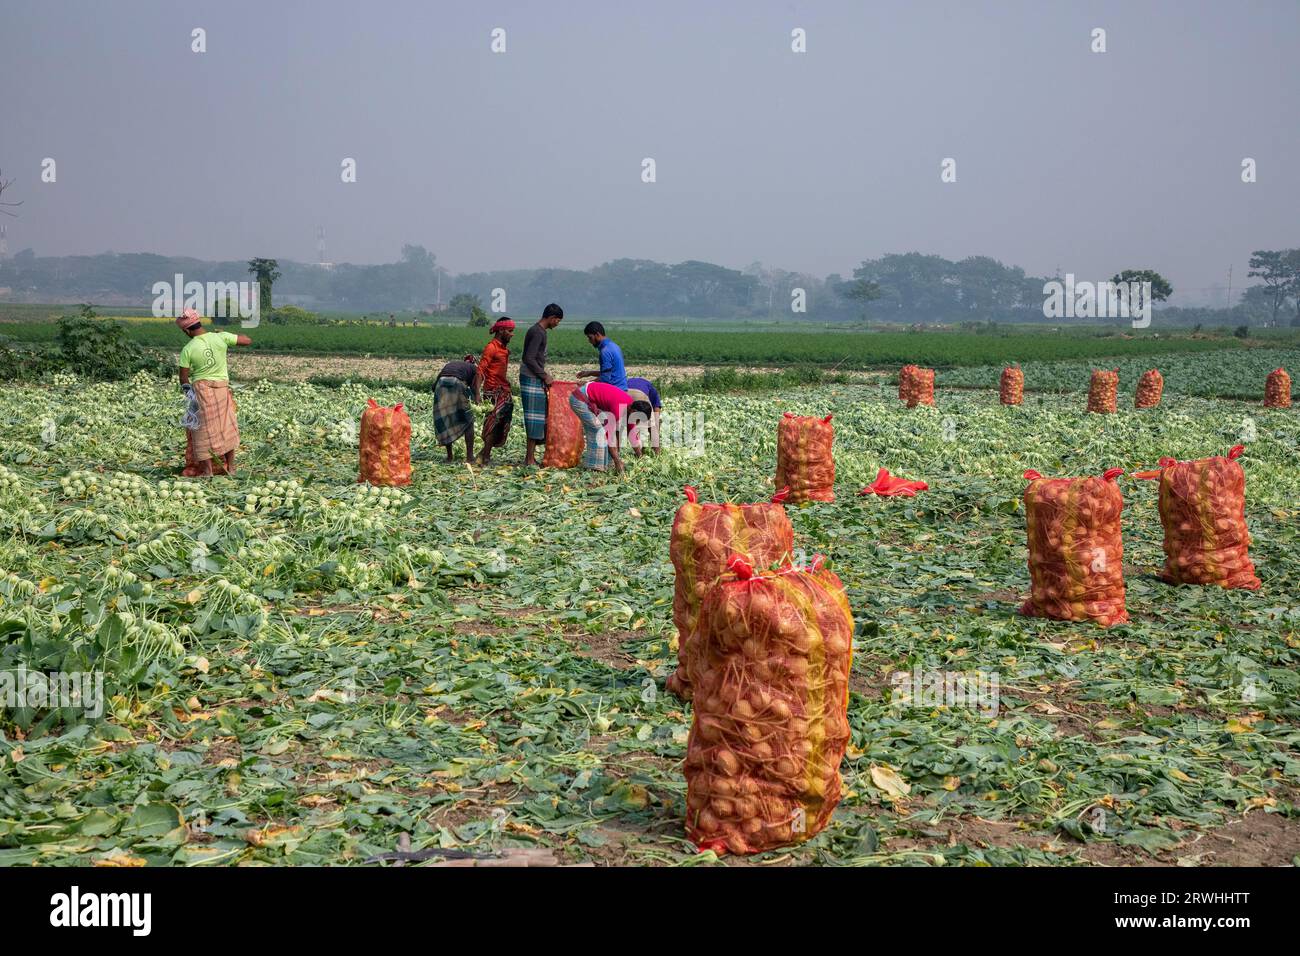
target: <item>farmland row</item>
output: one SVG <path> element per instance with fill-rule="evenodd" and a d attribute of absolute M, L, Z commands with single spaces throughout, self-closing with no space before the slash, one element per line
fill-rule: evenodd
<path fill-rule="evenodd" d="M 793 335 L 782 332 L 732 333 L 608 328 L 631 361 L 665 363 L 759 365 L 813 363 L 852 369 L 911 363 L 940 367 L 981 366 L 1007 362 L 1046 362 L 1180 354 L 1233 353 L 1247 351 L 1250 344 L 1232 337 L 1199 338 L 1140 335 L 1125 339 L 1115 335 L 1049 334 L 1034 332 L 987 335 L 972 333 L 834 333 Z M 361 326 L 339 324 L 322 326 L 262 326 L 255 330 L 253 349 L 267 352 L 309 354 L 372 354 L 419 357 L 444 357 L 479 351 L 487 340 L 485 329 Z M 553 361 L 584 361 L 593 355 L 577 321 L 551 333 L 549 349 Z M 178 349 L 181 342 L 175 329 L 166 323 L 126 322 L 128 338 L 150 348 Z M 56 342 L 57 325 L 46 322 L 16 322 L 0 325 L 0 334 L 16 342 L 35 344 Z"/>

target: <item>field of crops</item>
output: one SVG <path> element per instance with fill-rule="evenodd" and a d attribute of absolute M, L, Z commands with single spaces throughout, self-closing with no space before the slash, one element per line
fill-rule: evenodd
<path fill-rule="evenodd" d="M 782 410 L 836 415 L 837 502 L 791 508 L 798 549 L 824 552 L 845 582 L 857 623 L 844 799 L 827 829 L 806 845 L 759 859 L 836 864 L 1288 863 L 1299 853 L 1300 721 L 1300 424 L 1295 413 L 1173 394 L 1159 411 L 1087 417 L 1078 396 L 1038 395 L 1019 408 L 1000 407 L 991 391 L 940 390 L 938 407 L 907 410 L 875 386 L 845 385 L 748 397 L 696 395 L 678 401 L 707 422 L 703 455 L 677 450 L 631 463 L 627 477 L 438 464 L 427 394 L 391 390 L 376 399 L 407 402 L 415 417 L 416 481 L 400 495 L 375 495 L 357 487 L 354 425 L 367 396 L 361 389 L 262 384 L 238 390 L 244 445 L 239 478 L 172 485 L 182 445 L 177 391 L 143 377 L 120 385 L 0 388 L 0 669 L 105 670 L 105 715 L 0 709 L 0 864 L 360 863 L 399 844 L 486 852 L 512 846 L 552 848 L 561 861 L 711 864 L 685 841 L 682 762 L 691 709 L 661 690 L 675 663 L 669 528 L 686 482 L 708 499 L 764 500 L 772 491 L 776 421 Z M 1246 458 L 1252 550 L 1264 587 L 1256 593 L 1165 586 L 1152 577 L 1163 559 L 1153 483 L 1122 478 L 1130 623 L 1107 630 L 1016 616 L 1027 585 L 1021 470 L 1078 475 L 1224 451 L 1252 430 Z M 912 705 L 894 693 L 891 674 L 914 670 L 998 674 L 999 709 Z M 855 498 L 880 465 L 932 487 L 912 501 Z M 504 459 L 520 460 L 522 437 L 517 425 Z"/>
<path fill-rule="evenodd" d="M 958 332 L 928 333 L 890 332 L 791 334 L 773 331 L 740 333 L 621 329 L 611 323 L 607 327 L 631 362 L 759 365 L 808 363 L 852 369 L 913 363 L 939 367 L 976 366 L 1007 362 L 1100 361 L 1114 356 L 1153 357 L 1176 353 L 1191 356 L 1243 352 L 1250 346 L 1235 337 L 1199 338 L 1138 333 L 1131 339 L 1080 332 L 1056 335 L 1034 330 L 994 335 Z M 462 327 L 417 328 L 337 324 L 317 327 L 263 325 L 251 332 L 254 349 L 276 352 L 378 354 L 393 356 L 453 356 L 480 351 L 488 338 L 485 330 Z M 580 330 L 585 320 L 574 317 L 550 335 L 549 354 L 554 361 L 585 361 L 595 354 Z M 177 351 L 182 343 L 174 326 L 159 322 L 126 322 L 129 339 L 149 347 Z M 21 343 L 53 343 L 57 337 L 57 324 L 31 321 L 0 324 L 0 334 Z M 1295 337 L 1279 340 L 1294 348 Z"/>
<path fill-rule="evenodd" d="M 1091 367 L 1120 370 L 1121 404 L 1131 405 L 1136 384 L 1142 373 L 1154 367 L 1162 373 L 1166 393 L 1209 398 L 1218 397 L 1258 402 L 1263 399 L 1265 379 L 1269 372 L 1278 367 L 1293 369 L 1300 367 L 1300 348 L 1263 347 L 1220 351 L 1209 360 L 1204 354 L 1184 353 L 1137 357 L 1127 355 L 1094 360 L 1090 366 L 1068 361 L 1021 363 L 1027 391 L 1066 393 L 1088 391 Z M 1003 367 L 999 364 L 949 369 L 940 373 L 937 382 L 940 387 L 967 387 L 981 389 L 996 387 Z"/>

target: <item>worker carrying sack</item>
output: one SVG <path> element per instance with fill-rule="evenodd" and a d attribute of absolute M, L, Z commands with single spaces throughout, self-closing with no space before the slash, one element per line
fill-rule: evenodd
<path fill-rule="evenodd" d="M 1020 608 L 1021 614 L 1070 621 L 1095 621 L 1105 627 L 1127 621 L 1121 528 L 1122 496 L 1115 480 L 1124 470 L 1111 468 L 1101 477 L 1047 479 L 1031 469 L 1023 474 L 1029 482 L 1023 497 L 1026 514 L 1031 595 Z"/>
<path fill-rule="evenodd" d="M 838 576 L 822 567 L 820 555 L 808 566 L 759 573 L 739 558 L 728 562 L 731 571 L 706 595 L 690 647 L 690 669 L 696 688 L 685 766 L 687 785 L 687 836 L 702 850 L 748 854 L 809 839 L 824 827 L 841 796 L 840 766 L 849 740 L 847 705 L 854 619 Z"/>
<path fill-rule="evenodd" d="M 789 489 L 788 500 L 793 503 L 809 501 L 834 501 L 835 466 L 832 452 L 834 433 L 830 414 L 822 418 L 796 416 L 787 411 L 779 423 L 777 441 L 777 462 L 775 487 Z"/>
<path fill-rule="evenodd" d="M 755 568 L 766 569 L 778 564 L 788 564 L 793 550 L 793 528 L 782 504 L 788 494 L 788 488 L 778 492 L 767 504 L 699 503 L 695 488 L 685 486 L 686 501 L 679 508 L 673 521 L 670 554 L 675 573 L 673 608 L 673 619 L 677 629 L 679 666 L 668 679 L 666 689 L 686 701 L 694 695 L 688 668 L 688 647 L 704 597 L 726 570 L 726 563 L 731 556 L 740 555 Z"/>
<path fill-rule="evenodd" d="M 1227 588 L 1258 589 L 1261 585 L 1248 552 L 1250 540 L 1245 518 L 1245 474 L 1237 459 L 1244 452 L 1244 446 L 1236 445 L 1226 455 L 1180 462 L 1170 458 L 1161 459 L 1159 475 L 1159 510 L 1164 532 L 1165 565 L 1161 578 L 1177 584 L 1216 585 Z"/>
<path fill-rule="evenodd" d="M 999 395 L 1000 403 L 1004 405 L 1021 405 L 1023 400 L 1024 378 L 1022 368 L 1009 366 L 1003 369 L 1000 382 Z"/>
<path fill-rule="evenodd" d="M 1150 369 L 1141 376 L 1137 387 L 1135 401 L 1135 408 L 1153 408 L 1159 406 L 1162 397 L 1163 387 L 1163 377 L 1157 369 Z"/>
<path fill-rule="evenodd" d="M 545 448 L 542 465 L 548 468 L 576 468 L 581 464 L 585 447 L 584 429 L 581 421 L 570 406 L 569 398 L 578 386 L 573 382 L 562 382 L 556 381 L 548 388 L 545 436 Z"/>
<path fill-rule="evenodd" d="M 1118 370 L 1092 370 L 1087 406 L 1087 411 L 1091 413 L 1111 414 L 1117 412 L 1118 380 Z"/>
<path fill-rule="evenodd" d="M 359 481 L 377 485 L 389 486 L 408 485 L 411 481 L 411 463 L 410 452 L 411 422 L 401 403 L 390 408 L 379 406 L 372 397 L 361 416 L 359 445 L 360 455 Z"/>

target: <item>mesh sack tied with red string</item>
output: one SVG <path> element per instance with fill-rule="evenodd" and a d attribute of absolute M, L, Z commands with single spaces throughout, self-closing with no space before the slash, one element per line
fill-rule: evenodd
<path fill-rule="evenodd" d="M 1170 458 L 1161 459 L 1159 475 L 1159 510 L 1164 531 L 1165 566 L 1161 577 L 1170 583 L 1208 585 L 1255 590 L 1261 586 L 1248 552 L 1250 540 L 1245 518 L 1245 473 L 1236 459 L 1244 452 L 1244 446 L 1236 445 L 1227 455 L 1180 462 Z"/>
<path fill-rule="evenodd" d="M 1268 374 L 1266 381 L 1264 406 L 1272 408 L 1291 408 L 1292 400 L 1291 394 L 1292 386 L 1291 377 L 1285 369 L 1278 368 Z"/>
<path fill-rule="evenodd" d="M 1106 627 L 1127 621 L 1121 527 L 1122 495 L 1115 481 L 1123 469 L 1110 469 L 1101 477 L 1047 479 L 1031 469 L 1023 475 L 1030 482 L 1024 491 L 1031 593 L 1020 609 L 1022 614 L 1071 621 L 1094 621 Z"/>
<path fill-rule="evenodd" d="M 679 667 L 668 679 L 666 689 L 685 700 L 692 698 L 693 690 L 689 672 L 688 646 L 703 599 L 724 572 L 729 558 L 738 554 L 754 567 L 767 568 L 778 563 L 788 563 L 793 549 L 793 528 L 782 504 L 789 492 L 784 489 L 773 496 L 770 503 L 741 504 L 721 503 L 699 503 L 695 489 L 688 486 L 684 489 L 687 501 L 679 507 L 673 522 L 670 555 L 675 570 L 673 616 L 678 634 Z"/>
<path fill-rule="evenodd" d="M 687 835 L 702 850 L 748 854 L 807 840 L 824 827 L 839 800 L 842 790 L 839 769 L 850 737 L 847 710 L 853 619 L 841 581 L 823 566 L 819 555 L 809 567 L 757 573 L 743 560 L 729 562 L 734 573 L 723 577 L 705 598 L 690 646 L 690 669 L 696 690 L 685 767 L 687 786 Z"/>
<path fill-rule="evenodd" d="M 546 439 L 542 465 L 549 468 L 576 468 L 581 464 L 585 447 L 585 438 L 582 422 L 570 406 L 569 398 L 578 387 L 576 383 L 554 381 L 547 391 L 547 408 L 545 432 Z"/>
<path fill-rule="evenodd" d="M 1023 370 L 1018 367 L 1010 366 L 1003 369 L 1001 376 L 999 388 L 999 400 L 1002 405 L 1020 405 L 1023 401 L 1024 379 Z"/>
<path fill-rule="evenodd" d="M 1118 369 L 1113 370 L 1092 370 L 1087 405 L 1087 412 L 1105 414 L 1116 413 L 1118 408 Z"/>
<path fill-rule="evenodd" d="M 411 467 L 410 450 L 411 422 L 401 403 L 391 408 L 379 406 L 375 399 L 369 399 L 361 418 L 359 444 L 360 464 L 358 481 L 387 486 L 408 485 L 411 481 Z"/>
<path fill-rule="evenodd" d="M 778 426 L 775 487 L 789 489 L 788 501 L 798 503 L 811 500 L 828 502 L 834 500 L 835 465 L 832 452 L 834 433 L 830 414 L 822 418 L 796 416 L 786 411 Z"/>
<path fill-rule="evenodd" d="M 1158 407 L 1161 402 L 1164 382 L 1161 373 L 1156 369 L 1150 369 L 1140 377 L 1135 396 L 1135 408 L 1151 408 Z"/>

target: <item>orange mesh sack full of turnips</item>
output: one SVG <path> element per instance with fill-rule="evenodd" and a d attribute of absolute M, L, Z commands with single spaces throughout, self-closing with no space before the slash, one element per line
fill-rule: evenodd
<path fill-rule="evenodd" d="M 793 528 L 782 504 L 787 494 L 785 489 L 774 495 L 770 503 L 741 504 L 721 503 L 700 503 L 694 487 L 684 488 L 687 500 L 679 508 L 673 522 L 670 555 L 675 571 L 673 617 L 677 630 L 679 666 L 667 682 L 667 689 L 683 699 L 690 699 L 693 693 L 689 672 L 688 646 L 703 598 L 726 570 L 727 559 L 739 555 L 756 568 L 768 568 L 779 563 L 788 564 L 793 548 Z"/>
<path fill-rule="evenodd" d="M 360 453 L 359 481 L 377 485 L 393 486 L 411 484 L 410 440 L 411 434 L 411 422 L 401 403 L 391 408 L 380 406 L 370 398 L 361 418 L 359 443 Z"/>
<path fill-rule="evenodd" d="M 1245 518 L 1245 474 L 1237 459 L 1245 449 L 1238 444 L 1227 455 L 1182 462 L 1162 458 L 1159 476 L 1159 509 L 1164 531 L 1164 550 L 1167 558 L 1161 577 L 1172 583 L 1216 585 L 1228 588 L 1257 589 L 1261 586 L 1248 552 L 1250 540 Z"/>
<path fill-rule="evenodd" d="M 685 766 L 687 785 L 687 835 L 702 850 L 747 854 L 808 840 L 824 827 L 841 796 L 840 766 L 850 737 L 847 710 L 853 619 L 842 584 L 835 574 L 821 567 L 820 556 L 808 567 L 790 567 L 774 572 L 756 572 L 742 560 L 730 561 L 731 571 L 706 595 L 690 650 L 695 693 Z"/>
<path fill-rule="evenodd" d="M 1024 492 L 1028 539 L 1028 560 L 1031 582 L 1031 594 L 1021 607 L 1021 614 L 1071 621 L 1092 621 L 1107 626 L 1127 621 L 1121 528 L 1122 495 L 1115 480 L 1123 469 L 1110 469 L 1101 477 L 1047 479 L 1031 469 L 1023 475 L 1030 481 Z"/>
<path fill-rule="evenodd" d="M 834 433 L 830 414 L 822 418 L 796 416 L 786 411 L 778 426 L 777 449 L 777 465 L 775 483 L 776 488 L 789 488 L 789 502 L 820 501 L 834 501 L 835 466 L 832 452 Z"/>
<path fill-rule="evenodd" d="M 999 395 L 1000 403 L 1004 405 L 1020 405 L 1023 401 L 1024 378 L 1022 368 L 1009 366 L 1003 369 L 1000 380 Z"/>
<path fill-rule="evenodd" d="M 1092 370 L 1087 406 L 1087 412 L 1108 414 L 1117 412 L 1118 404 L 1118 369 L 1114 370 Z"/>
<path fill-rule="evenodd" d="M 935 373 L 933 369 L 908 364 L 901 369 L 899 380 L 899 397 L 909 409 L 921 405 L 934 406 L 934 389 Z"/>
<path fill-rule="evenodd" d="M 545 432 L 546 441 L 542 465 L 549 468 L 577 468 L 581 463 L 585 447 L 585 440 L 582 422 L 570 406 L 570 397 L 577 387 L 577 383 L 556 381 L 547 389 L 547 408 Z"/>
<path fill-rule="evenodd" d="M 1164 381 L 1161 373 L 1154 368 L 1142 374 L 1138 384 L 1135 399 L 1135 408 L 1153 408 L 1159 406 L 1162 397 Z"/>
<path fill-rule="evenodd" d="M 1291 378 L 1288 372 L 1282 368 L 1278 368 L 1268 374 L 1266 380 L 1264 406 L 1272 408 L 1288 408 L 1292 405 L 1291 390 Z"/>

